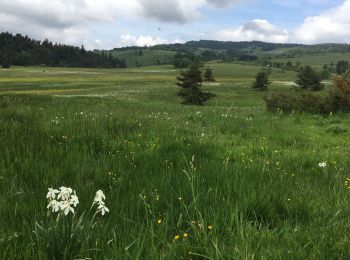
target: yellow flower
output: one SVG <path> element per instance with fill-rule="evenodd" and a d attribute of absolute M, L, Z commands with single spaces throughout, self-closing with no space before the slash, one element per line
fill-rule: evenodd
<path fill-rule="evenodd" d="M 185 239 L 188 238 L 189 234 L 188 236 L 188 233 L 184 233 L 183 236 Z"/>
<path fill-rule="evenodd" d="M 161 224 L 162 222 L 161 218 L 160 220 L 159 218 L 157 221 L 158 224 Z"/>
<path fill-rule="evenodd" d="M 180 239 L 180 237 L 181 236 L 177 235 L 173 238 L 176 240 Z"/>
<path fill-rule="evenodd" d="M 212 230 L 213 228 L 212 224 L 211 226 L 210 224 L 208 227 L 209 230 Z"/>

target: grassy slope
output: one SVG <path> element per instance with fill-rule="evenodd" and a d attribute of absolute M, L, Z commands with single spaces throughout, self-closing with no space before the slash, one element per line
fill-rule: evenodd
<path fill-rule="evenodd" d="M 219 95 L 204 107 L 182 106 L 176 95 L 175 78 L 178 72 L 171 67 L 151 67 L 139 69 L 109 70 L 18 68 L 0 71 L 0 96 L 9 96 L 0 109 L 0 191 L 0 259 L 22 258 L 43 259 L 81 258 L 114 259 L 177 259 L 181 258 L 206 259 L 251 259 L 255 258 L 276 259 L 286 258 L 295 259 L 345 259 L 350 257 L 349 224 L 349 192 L 343 185 L 349 171 L 348 156 L 350 149 L 350 136 L 348 131 L 337 135 L 326 130 L 337 126 L 348 130 L 350 119 L 344 115 L 325 117 L 310 115 L 296 115 L 284 116 L 266 113 L 262 97 L 266 94 L 251 91 L 250 84 L 259 67 L 221 64 L 212 65 L 219 84 L 203 87 Z M 77 216 L 89 209 L 95 191 L 101 188 L 105 191 L 110 212 L 92 228 L 87 221 L 91 216 L 86 215 L 78 231 L 60 230 L 54 234 L 46 228 L 55 224 L 47 218 L 45 195 L 48 187 L 58 187 L 62 185 L 73 187 L 81 200 Z M 285 83 L 295 79 L 295 73 L 273 71 L 271 91 L 291 91 Z M 175 235 L 188 233 L 190 237 L 174 240 Z M 327 160 L 328 168 L 320 169 L 317 164 Z M 69 226 L 69 218 L 57 226 Z M 194 168 L 188 164 L 194 154 Z M 40 230 L 35 221 L 45 228 Z"/>

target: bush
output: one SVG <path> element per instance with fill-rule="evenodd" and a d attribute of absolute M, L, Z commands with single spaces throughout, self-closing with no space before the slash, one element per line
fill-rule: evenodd
<path fill-rule="evenodd" d="M 5 69 L 9 69 L 10 68 L 10 64 L 6 63 L 4 64 L 2 64 L 2 68 Z"/>
<path fill-rule="evenodd" d="M 305 93 L 296 91 L 289 93 L 285 93 L 275 94 L 264 98 L 267 106 L 267 110 L 271 112 L 275 112 L 282 111 L 285 113 L 298 112 L 305 112 L 323 114 L 328 114 L 332 112 L 334 113 L 339 111 L 346 112 L 350 112 L 350 102 L 344 99 L 344 94 L 340 91 L 336 89 L 332 89 L 327 96 L 321 96 L 312 94 L 308 92 Z"/>

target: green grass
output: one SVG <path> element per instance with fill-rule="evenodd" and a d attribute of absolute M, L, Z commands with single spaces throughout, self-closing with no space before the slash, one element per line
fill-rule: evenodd
<path fill-rule="evenodd" d="M 184 106 L 176 95 L 175 77 L 180 73 L 169 66 L 118 70 L 39 68 L 15 68 L 0 71 L 0 259 L 267 259 L 350 259 L 349 219 L 350 209 L 350 192 L 343 184 L 350 171 L 348 155 L 350 151 L 349 116 L 341 114 L 326 116 L 303 114 L 283 115 L 266 113 L 263 98 L 265 94 L 251 90 L 251 84 L 259 67 L 221 64 L 212 64 L 218 84 L 204 85 L 205 89 L 214 92 L 218 96 L 202 107 Z M 59 187 L 63 185 L 75 189 L 80 200 L 75 217 L 67 217 L 58 223 L 47 215 L 45 196 L 49 187 Z M 270 92 L 290 91 L 290 83 L 295 80 L 295 72 L 284 72 L 275 69 L 271 76 L 272 83 Z M 110 213 L 91 222 L 93 212 L 89 211 L 95 192 L 100 189 L 105 192 Z M 327 168 L 319 168 L 317 163 L 327 161 Z"/>

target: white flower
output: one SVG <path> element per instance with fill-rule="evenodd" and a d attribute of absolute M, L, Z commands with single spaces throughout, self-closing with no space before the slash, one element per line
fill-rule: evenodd
<path fill-rule="evenodd" d="M 65 201 L 69 199 L 73 191 L 71 188 L 68 188 L 63 186 L 61 187 L 60 188 L 60 193 L 58 195 L 58 199 L 61 199 Z"/>
<path fill-rule="evenodd" d="M 63 213 L 67 216 L 71 211 L 74 215 L 74 207 L 71 206 L 73 205 L 71 201 L 66 201 L 62 203 L 61 206 L 61 210 L 65 212 Z"/>
<path fill-rule="evenodd" d="M 109 210 L 104 204 L 102 204 L 98 206 L 99 213 L 100 211 L 103 217 L 106 213 L 107 212 L 108 214 Z"/>
<path fill-rule="evenodd" d="M 104 201 L 106 198 L 102 190 L 98 190 L 96 193 L 93 204 L 97 204 L 97 212 L 95 213 L 101 212 L 102 216 L 104 216 L 108 211 L 109 213 L 109 209 L 105 206 L 105 202 Z"/>
<path fill-rule="evenodd" d="M 48 209 L 52 208 L 52 212 L 58 212 L 61 208 L 62 203 L 55 200 L 52 200 L 47 207 Z"/>
<path fill-rule="evenodd" d="M 318 164 L 320 168 L 325 168 L 327 165 L 327 163 L 325 162 L 321 162 Z"/>
<path fill-rule="evenodd" d="M 95 203 L 102 204 L 100 203 L 104 204 L 103 200 L 107 199 L 106 198 L 102 190 L 100 190 L 96 192 L 96 195 L 94 199 L 94 203 Z"/>
<path fill-rule="evenodd" d="M 56 194 L 60 193 L 60 191 L 56 189 L 50 188 L 49 187 L 48 192 L 46 198 L 52 200 L 54 200 L 56 198 Z"/>
<path fill-rule="evenodd" d="M 78 205 L 76 204 L 80 204 L 79 203 L 78 195 L 77 197 L 75 192 L 74 191 L 74 195 L 71 195 L 70 203 L 75 207 Z"/>

